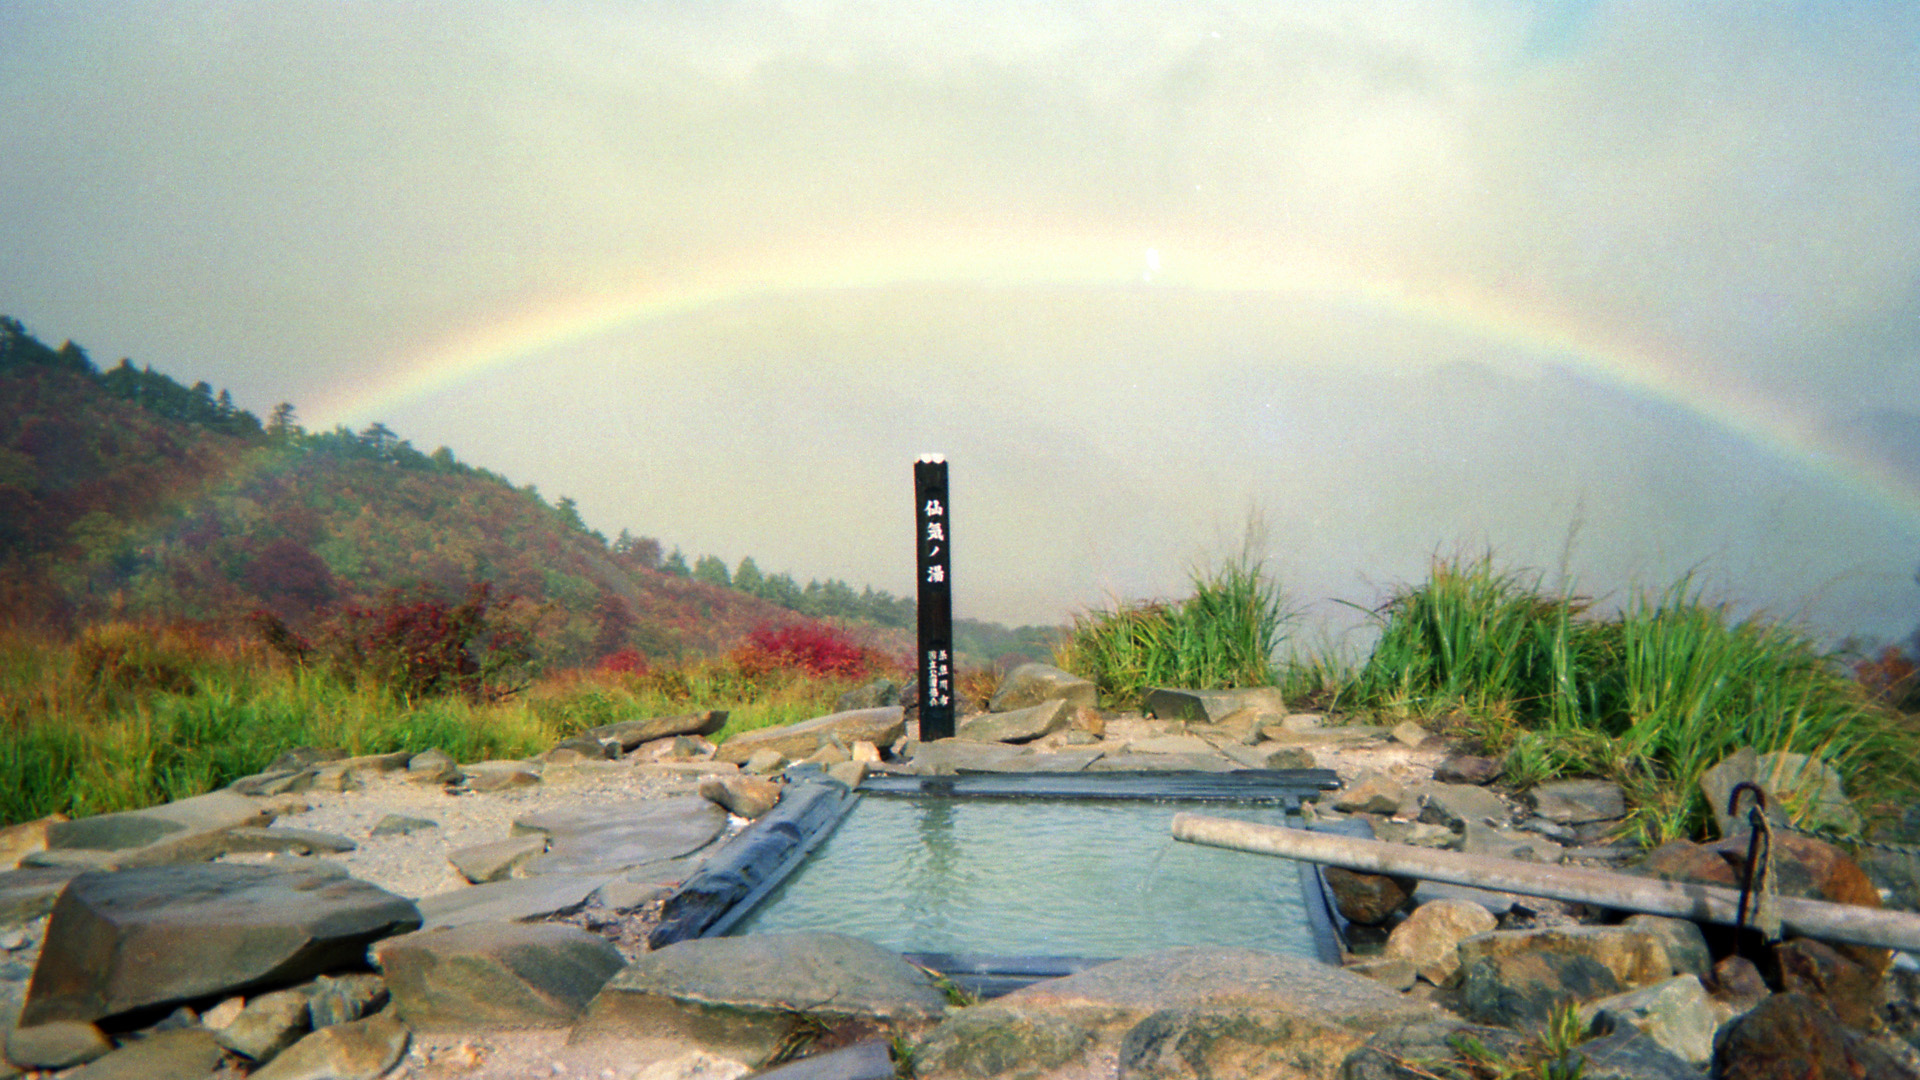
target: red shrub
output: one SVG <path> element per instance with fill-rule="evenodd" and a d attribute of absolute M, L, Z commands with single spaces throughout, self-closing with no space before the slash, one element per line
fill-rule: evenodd
<path fill-rule="evenodd" d="M 860 645 L 832 626 L 820 623 L 797 623 L 777 628 L 762 624 L 748 635 L 746 644 L 735 650 L 733 660 L 745 674 L 755 675 L 778 669 L 794 669 L 816 677 L 836 677 L 857 678 L 889 665 L 884 653 Z"/>
<path fill-rule="evenodd" d="M 639 650 L 629 646 L 616 650 L 602 657 L 597 666 L 597 671 L 635 676 L 645 676 L 650 669 L 647 659 Z"/>

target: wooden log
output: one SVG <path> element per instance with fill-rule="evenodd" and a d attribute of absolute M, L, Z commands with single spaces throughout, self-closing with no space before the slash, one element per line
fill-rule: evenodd
<path fill-rule="evenodd" d="M 1739 898 L 1737 889 L 1663 880 L 1580 867 L 1560 866 L 1421 848 L 1306 830 L 1182 813 L 1173 818 L 1172 835 L 1176 840 L 1381 874 L 1396 875 L 1727 925 L 1735 925 Z M 1779 896 L 1776 903 L 1785 934 L 1920 953 L 1920 914 Z"/>

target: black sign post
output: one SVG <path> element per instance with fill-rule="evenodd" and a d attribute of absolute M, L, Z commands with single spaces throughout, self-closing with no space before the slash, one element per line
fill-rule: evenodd
<path fill-rule="evenodd" d="M 951 529 L 947 464 L 941 455 L 921 456 L 914 466 L 917 528 L 919 699 L 919 739 L 924 742 L 954 736 L 952 654 L 951 560 L 950 555 Z"/>

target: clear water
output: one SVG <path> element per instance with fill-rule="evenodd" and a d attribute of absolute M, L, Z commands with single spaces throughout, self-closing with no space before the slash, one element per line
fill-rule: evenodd
<path fill-rule="evenodd" d="M 1177 842 L 1169 834 L 1178 805 L 1133 801 L 1051 801 L 876 797 L 865 796 L 823 846 L 732 933 L 826 930 L 852 934 L 899 952 L 1114 958 L 1174 947 L 1208 945 L 1249 947 L 1313 959 L 1316 955 L 1296 862 Z M 1209 804 L 1206 813 L 1267 824 L 1285 824 L 1283 808 Z"/>

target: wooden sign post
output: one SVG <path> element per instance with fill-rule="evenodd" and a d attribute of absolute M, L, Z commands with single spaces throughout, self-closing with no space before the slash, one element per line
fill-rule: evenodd
<path fill-rule="evenodd" d="M 917 530 L 917 586 L 919 681 L 919 737 L 922 742 L 951 737 L 954 733 L 952 656 L 951 529 L 947 463 L 941 455 L 922 455 L 914 466 Z"/>

